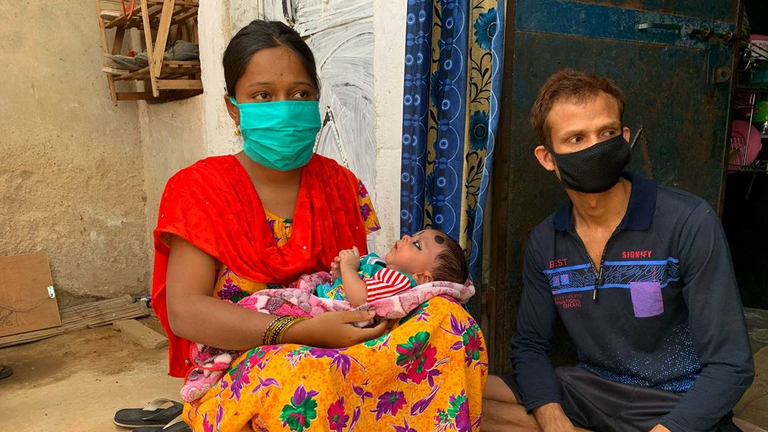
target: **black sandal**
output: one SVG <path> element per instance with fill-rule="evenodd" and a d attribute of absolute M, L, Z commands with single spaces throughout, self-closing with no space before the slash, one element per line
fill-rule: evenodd
<path fill-rule="evenodd" d="M 144 427 L 139 428 L 134 430 L 133 432 L 191 432 L 191 428 L 184 422 L 182 421 L 182 417 L 178 416 L 164 427 L 159 429 L 158 428 Z"/>
<path fill-rule="evenodd" d="M 114 423 L 119 426 L 127 428 L 135 428 L 142 427 L 159 428 L 167 425 L 182 414 L 183 405 L 178 402 L 163 398 L 159 398 L 152 401 L 143 408 L 138 408 L 122 409 L 116 412 L 114 419 Z"/>
<path fill-rule="evenodd" d="M 13 370 L 12 368 L 8 366 L 0 365 L 0 380 L 7 378 L 13 375 Z"/>

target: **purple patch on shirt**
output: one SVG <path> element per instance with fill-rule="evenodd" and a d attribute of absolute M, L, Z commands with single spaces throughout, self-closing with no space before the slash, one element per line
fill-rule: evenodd
<path fill-rule="evenodd" d="M 632 301 L 635 317 L 640 318 L 652 317 L 662 314 L 664 310 L 663 298 L 659 282 L 631 282 L 630 284 Z"/>

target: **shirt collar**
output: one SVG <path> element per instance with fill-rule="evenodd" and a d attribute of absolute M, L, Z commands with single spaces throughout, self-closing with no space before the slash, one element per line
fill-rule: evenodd
<path fill-rule="evenodd" d="M 628 206 L 627 211 L 618 228 L 624 230 L 640 231 L 649 229 L 655 212 L 657 189 L 656 184 L 652 181 L 640 176 L 632 174 L 628 172 L 625 172 L 621 175 L 632 183 L 632 189 Z M 565 231 L 573 228 L 572 209 L 572 202 L 569 200 L 555 212 L 553 221 L 555 229 L 561 231 Z"/>

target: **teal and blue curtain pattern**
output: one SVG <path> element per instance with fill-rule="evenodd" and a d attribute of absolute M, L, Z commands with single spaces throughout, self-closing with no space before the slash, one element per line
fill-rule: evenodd
<path fill-rule="evenodd" d="M 471 278 L 476 279 L 481 268 L 480 263 L 484 214 L 491 176 L 493 150 L 497 131 L 502 78 L 504 13 L 505 0 L 408 0 L 407 15 L 403 113 L 401 192 L 401 234 L 411 234 L 428 227 L 442 230 L 459 241 L 469 258 Z"/>

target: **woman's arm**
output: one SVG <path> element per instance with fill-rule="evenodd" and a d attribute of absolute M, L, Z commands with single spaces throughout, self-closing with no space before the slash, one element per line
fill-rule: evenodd
<path fill-rule="evenodd" d="M 264 330 L 277 317 L 257 312 L 222 301 L 212 296 L 216 272 L 216 263 L 214 259 L 179 236 L 171 237 L 167 276 L 167 294 L 168 318 L 171 329 L 178 336 L 202 344 L 230 350 L 245 350 L 261 345 Z M 370 320 L 373 314 L 362 311 L 329 312 L 291 326 L 283 337 L 284 342 L 320 347 L 346 347 L 378 337 L 386 330 L 387 320 L 370 329 L 359 329 L 348 323 Z"/>

